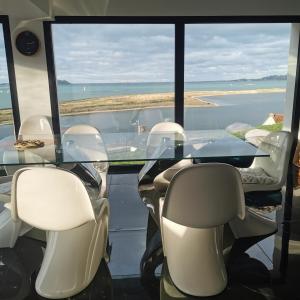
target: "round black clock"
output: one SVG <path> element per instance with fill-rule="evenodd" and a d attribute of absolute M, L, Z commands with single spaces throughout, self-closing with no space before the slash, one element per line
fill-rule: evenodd
<path fill-rule="evenodd" d="M 39 40 L 37 36 L 33 33 L 29 31 L 24 31 L 20 33 L 19 33 L 16 39 L 16 47 L 21 54 L 28 56 L 34 55 L 38 50 L 39 48 Z"/>

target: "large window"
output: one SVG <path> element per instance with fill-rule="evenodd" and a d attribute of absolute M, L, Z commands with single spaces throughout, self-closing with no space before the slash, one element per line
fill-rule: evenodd
<path fill-rule="evenodd" d="M 122 132 L 126 133 L 137 132 L 148 132 L 154 124 L 164 121 L 174 121 L 174 25 L 162 24 L 54 24 L 52 28 L 53 42 L 57 84 L 61 131 L 75 124 L 82 123 L 87 123 L 97 128 L 103 133 Z"/>
<path fill-rule="evenodd" d="M 176 24 L 80 24 L 52 23 L 52 29 L 61 131 L 75 124 L 87 123 L 97 128 L 110 139 L 113 132 L 123 133 L 126 138 L 118 142 L 129 145 L 128 136 L 133 133 L 149 132 L 152 126 L 159 122 L 166 121 L 184 122 L 185 130 L 225 130 L 243 139 L 257 135 L 262 136 L 282 128 L 284 117 L 285 94 L 290 33 L 290 24 L 278 23 L 188 24 L 184 24 L 180 20 Z"/>
<path fill-rule="evenodd" d="M 0 139 L 9 135 L 13 135 L 14 133 L 13 119 L 11 97 L 7 65 L 7 58 L 5 48 L 4 39 L 3 26 L 0 22 Z"/>
<path fill-rule="evenodd" d="M 214 129 L 225 129 L 243 138 L 250 129 L 253 134 L 264 134 L 264 130 L 268 131 L 278 130 L 282 128 L 287 71 L 290 24 L 187 24 L 185 30 L 185 128 L 205 130 Z"/>

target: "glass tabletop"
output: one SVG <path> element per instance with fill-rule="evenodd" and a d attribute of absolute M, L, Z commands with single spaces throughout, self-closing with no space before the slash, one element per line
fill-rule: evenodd
<path fill-rule="evenodd" d="M 206 130 L 190 131 L 186 130 L 183 137 L 175 132 L 143 133 L 129 132 L 96 134 L 65 134 L 61 136 L 35 135 L 34 139 L 42 142 L 42 147 L 36 148 L 27 148 L 26 141 L 34 138 L 29 136 L 18 138 L 26 142 L 19 144 L 22 149 L 17 149 L 15 145 L 16 139 L 13 135 L 5 138 L 0 141 L 0 165 L 58 164 L 100 162 L 138 162 L 156 160 L 175 160 L 195 158 L 208 158 L 212 159 L 216 158 L 247 157 L 269 156 L 269 154 L 258 149 L 251 144 L 238 138 L 223 130 Z"/>

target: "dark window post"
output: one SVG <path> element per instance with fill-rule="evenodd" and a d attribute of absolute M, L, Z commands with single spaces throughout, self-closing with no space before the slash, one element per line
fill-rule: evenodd
<path fill-rule="evenodd" d="M 175 23 L 175 122 L 176 122 L 183 126 L 184 124 L 184 30 L 185 26 L 183 22 Z"/>
<path fill-rule="evenodd" d="M 52 39 L 51 22 L 44 22 L 44 36 L 47 67 L 48 72 L 49 90 L 51 102 L 52 123 L 54 134 L 55 134 L 59 136 L 61 132 L 60 131 L 59 111 L 57 94 L 56 77 L 54 59 L 53 44 Z"/>
<path fill-rule="evenodd" d="M 290 233 L 291 229 L 290 224 L 292 219 L 293 199 L 293 159 L 296 149 L 298 141 L 299 128 L 300 112 L 300 65 L 300 50 L 298 47 L 297 61 L 294 96 L 292 116 L 291 123 L 291 131 L 293 142 L 292 141 L 291 153 L 289 161 L 287 179 L 286 183 L 286 187 L 284 207 L 284 217 L 282 231 L 281 259 L 280 262 L 280 271 L 283 277 L 285 277 L 287 272 L 288 263 L 289 245 Z M 300 35 L 299 38 L 299 44 L 300 46 Z"/>
<path fill-rule="evenodd" d="M 11 99 L 13 118 L 15 130 L 15 135 L 17 136 L 19 131 L 20 125 L 20 117 L 18 99 L 15 72 L 13 55 L 11 39 L 11 36 L 9 24 L 9 20 L 7 16 L 3 17 L 2 16 L 0 20 L 3 25 L 3 32 L 5 48 L 6 58 L 7 64 L 8 76 L 10 88 Z"/>

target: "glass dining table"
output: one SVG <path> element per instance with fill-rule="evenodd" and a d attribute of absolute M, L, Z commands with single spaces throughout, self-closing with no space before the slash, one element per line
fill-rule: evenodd
<path fill-rule="evenodd" d="M 151 143 L 148 143 L 148 133 L 125 132 L 115 133 L 104 133 L 100 135 L 88 134 L 42 135 L 34 135 L 34 139 L 42 142 L 41 147 L 35 148 L 31 147 L 27 148 L 24 142 L 25 147 L 17 148 L 15 144 L 17 138 L 13 136 L 8 136 L 0 141 L 0 166 L 21 165 L 35 165 L 52 164 L 56 165 L 78 163 L 108 162 L 113 164 L 136 163 L 142 164 L 147 161 L 160 160 L 172 160 L 177 161 L 183 159 L 194 159 L 216 161 L 224 159 L 250 159 L 256 157 L 266 157 L 270 155 L 259 149 L 253 145 L 223 130 L 186 130 L 184 140 L 174 132 L 163 132 L 152 134 Z M 30 136 L 19 137 L 20 141 L 33 140 Z"/>

